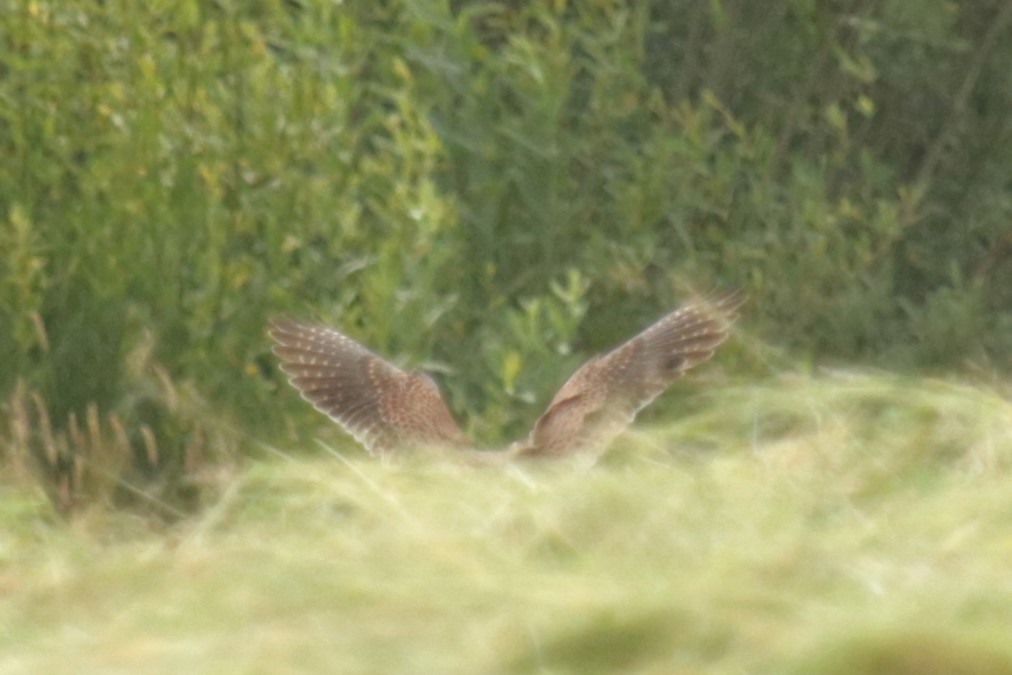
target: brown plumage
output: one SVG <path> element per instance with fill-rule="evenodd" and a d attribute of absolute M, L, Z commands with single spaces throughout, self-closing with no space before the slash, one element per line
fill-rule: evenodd
<path fill-rule="evenodd" d="M 638 411 L 651 402 L 688 369 L 710 358 L 717 347 L 724 341 L 745 295 L 737 291 L 696 300 L 673 312 L 611 351 L 593 358 L 576 371 L 559 390 L 525 441 L 513 445 L 510 453 L 520 456 L 561 457 L 576 454 L 597 454 L 631 423 Z M 410 446 L 433 445 L 468 447 L 468 442 L 453 419 L 434 381 L 424 373 L 401 370 L 335 329 L 282 318 L 270 323 L 269 333 L 275 342 L 274 351 L 293 386 L 313 405 L 339 423 L 370 451 L 387 452 Z"/>
<path fill-rule="evenodd" d="M 370 451 L 388 452 L 407 445 L 467 445 L 466 440 L 445 404 L 434 381 L 424 373 L 400 369 L 334 329 L 287 319 L 271 321 L 269 332 L 275 343 L 274 352 L 282 361 L 282 369 L 289 377 L 290 382 L 304 398 L 341 425 Z"/>
<path fill-rule="evenodd" d="M 729 327 L 745 298 L 741 292 L 736 291 L 690 303 L 664 317 L 637 335 L 609 352 L 594 357 L 572 375 L 553 398 L 546 411 L 536 422 L 527 440 L 513 449 L 519 454 L 538 456 L 561 456 L 577 451 L 595 453 L 605 450 L 608 444 L 631 423 L 639 411 L 650 403 L 687 370 L 709 359 L 727 336 Z"/>

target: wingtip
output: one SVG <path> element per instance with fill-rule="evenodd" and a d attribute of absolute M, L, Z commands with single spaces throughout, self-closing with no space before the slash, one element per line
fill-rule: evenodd
<path fill-rule="evenodd" d="M 732 322 L 738 318 L 741 307 L 745 305 L 749 299 L 749 294 L 746 287 L 738 286 L 725 290 L 713 290 L 701 296 L 699 302 L 706 308 L 719 314 L 728 322 Z"/>
<path fill-rule="evenodd" d="M 276 337 L 276 333 L 283 330 L 287 326 L 291 324 L 291 319 L 286 315 L 273 315 L 268 318 L 266 324 L 266 331 L 269 336 Z"/>
<path fill-rule="evenodd" d="M 312 327 L 313 324 L 286 314 L 280 314 L 268 317 L 266 331 L 269 336 L 276 341 L 280 341 L 284 335 L 296 333 L 301 329 Z"/>

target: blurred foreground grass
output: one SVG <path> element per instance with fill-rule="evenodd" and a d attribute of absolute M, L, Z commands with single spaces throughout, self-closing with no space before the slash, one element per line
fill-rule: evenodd
<path fill-rule="evenodd" d="M 632 432 L 621 438 L 603 463 L 583 473 L 558 466 L 475 467 L 440 457 L 413 457 L 386 464 L 352 450 L 272 456 L 253 463 L 223 484 L 221 497 L 199 516 L 165 530 L 126 514 L 95 508 L 64 522 L 54 517 L 45 498 L 8 483 L 0 505 L 0 673 L 92 672 L 589 673 L 601 672 L 1012 673 L 1012 402 L 995 392 L 943 381 L 839 373 L 715 389 L 692 403 L 693 412 L 665 426 Z"/>

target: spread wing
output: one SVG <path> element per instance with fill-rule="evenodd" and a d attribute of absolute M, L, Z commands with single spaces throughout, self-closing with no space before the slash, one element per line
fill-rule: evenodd
<path fill-rule="evenodd" d="M 669 314 L 631 339 L 611 351 L 593 358 L 576 371 L 559 390 L 519 451 L 522 455 L 561 456 L 577 451 L 601 451 L 631 423 L 638 411 L 650 403 L 687 370 L 709 359 L 728 335 L 728 331 L 746 297 L 740 290 L 696 300 Z"/>
<path fill-rule="evenodd" d="M 275 343 L 273 350 L 281 362 L 281 368 L 289 377 L 290 383 L 315 407 L 337 422 L 371 452 L 387 452 L 408 446 L 429 445 L 464 446 L 467 442 L 444 402 L 434 381 L 425 373 L 401 370 L 335 329 L 288 319 L 270 321 L 269 332 Z"/>

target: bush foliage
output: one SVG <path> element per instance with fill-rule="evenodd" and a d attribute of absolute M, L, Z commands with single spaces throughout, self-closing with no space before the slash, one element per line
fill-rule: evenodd
<path fill-rule="evenodd" d="M 0 326 L 0 389 L 19 401 L 33 391 L 58 437 L 95 409 L 124 427 L 126 443 L 144 457 L 153 437 L 176 463 L 212 424 L 270 434 L 314 418 L 281 385 L 263 332 L 267 316 L 285 311 L 329 320 L 384 354 L 439 372 L 452 407 L 489 443 L 518 433 L 580 358 L 627 336 L 695 289 L 742 284 L 754 294 L 747 329 L 808 361 L 863 361 L 900 368 L 1009 370 L 1012 337 L 1012 116 L 1012 5 L 999 0 L 962 4 L 896 0 L 836 3 L 681 0 L 674 2 L 325 2 L 312 0 L 110 3 L 88 0 L 6 2 L 0 18 Z"/>

